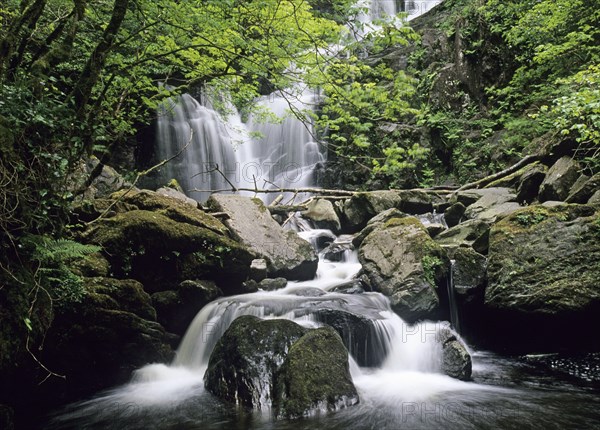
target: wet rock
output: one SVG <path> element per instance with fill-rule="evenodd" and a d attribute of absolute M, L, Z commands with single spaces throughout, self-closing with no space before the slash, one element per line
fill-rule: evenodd
<path fill-rule="evenodd" d="M 590 205 L 599 206 L 600 204 L 600 190 L 598 190 L 592 195 L 588 201 L 589 206 Z"/>
<path fill-rule="evenodd" d="M 436 291 L 437 287 L 445 284 L 450 263 L 443 249 L 432 240 L 418 219 L 411 217 L 392 218 L 380 227 L 371 232 L 363 241 L 359 249 L 359 260 L 363 266 L 362 271 L 368 278 L 374 290 L 382 293 L 390 298 L 392 309 L 405 320 L 409 322 L 427 318 L 435 318 L 439 312 L 439 299 Z"/>
<path fill-rule="evenodd" d="M 582 204 L 587 203 L 594 194 L 600 190 L 600 174 L 595 174 L 595 175 L 580 182 L 579 185 L 577 182 L 571 189 L 569 195 L 566 200 L 567 203 L 578 203 Z"/>
<path fill-rule="evenodd" d="M 359 397 L 350 375 L 348 360 L 348 353 L 337 333 L 331 327 L 324 327 L 315 330 L 311 330 L 292 345 L 284 362 L 276 377 L 277 383 L 276 398 L 274 404 L 277 418 L 299 418 L 349 407 L 359 403 Z"/>
<path fill-rule="evenodd" d="M 501 320 L 503 328 L 502 332 L 493 334 L 500 341 L 531 350 L 541 345 L 547 347 L 579 342 L 591 342 L 586 336 L 591 336 L 588 323 L 600 309 L 600 290 L 597 283 L 600 270 L 600 214 L 592 206 L 564 204 L 550 207 L 540 205 L 530 206 L 511 215 L 491 228 L 488 273 L 488 286 L 485 293 L 485 303 L 492 330 Z"/>
<path fill-rule="evenodd" d="M 358 248 L 369 234 L 376 229 L 382 227 L 385 223 L 394 218 L 402 218 L 408 216 L 397 209 L 393 208 L 384 211 L 380 213 L 374 217 L 367 223 L 366 227 L 357 234 L 352 241 L 353 245 Z"/>
<path fill-rule="evenodd" d="M 475 189 L 455 192 L 450 196 L 450 202 L 453 203 L 460 202 L 467 208 L 472 205 L 479 203 L 471 209 L 473 215 L 494 204 L 499 204 L 512 201 L 515 201 L 516 196 L 511 188 L 496 187 L 494 188 Z"/>
<path fill-rule="evenodd" d="M 237 288 L 248 276 L 251 261 L 256 257 L 247 248 L 231 239 L 210 229 L 186 222 L 174 220 L 160 213 L 146 210 L 134 210 L 99 221 L 82 235 L 85 242 L 101 245 L 106 251 L 106 257 L 111 265 L 111 273 L 117 277 L 130 277 L 141 281 L 147 291 L 154 292 L 175 289 L 183 280 L 203 278 L 215 281 L 229 294 L 235 293 Z"/>
<path fill-rule="evenodd" d="M 509 211 L 518 209 L 520 207 L 518 203 L 516 203 L 516 196 L 512 190 L 504 188 L 489 188 L 481 191 L 485 191 L 478 200 L 467 207 L 464 216 L 470 219 L 476 218 L 493 221 L 500 215 Z"/>
<path fill-rule="evenodd" d="M 207 304 L 223 295 L 222 291 L 212 282 L 199 280 L 186 280 L 181 283 L 175 292 L 173 290 L 155 293 L 151 296 L 153 305 L 156 310 L 158 322 L 162 324 L 168 332 L 182 336 L 185 332 L 198 312 Z"/>
<path fill-rule="evenodd" d="M 272 405 L 275 398 L 275 376 L 285 361 L 291 346 L 306 333 L 306 329 L 291 321 L 282 319 L 262 320 L 253 316 L 241 316 L 234 321 L 216 345 L 210 357 L 208 368 L 204 377 L 204 381 L 206 389 L 221 399 L 234 404 L 255 409 L 266 409 Z"/>
<path fill-rule="evenodd" d="M 169 187 L 163 187 L 156 190 L 156 194 L 163 196 L 178 200 L 194 208 L 198 208 L 198 202 L 195 200 L 185 195 L 182 191 Z"/>
<path fill-rule="evenodd" d="M 338 309 L 321 309 L 314 313 L 318 322 L 325 324 L 335 329 L 335 330 L 341 338 L 346 348 L 360 366 L 373 367 L 381 366 L 386 357 L 388 352 L 386 344 L 379 339 L 372 321 L 364 316 Z"/>
<path fill-rule="evenodd" d="M 268 275 L 272 277 L 284 277 L 291 280 L 308 280 L 313 278 L 317 270 L 318 258 L 315 252 L 308 242 L 302 239 L 294 231 L 285 231 L 271 216 L 269 212 L 260 200 L 234 195 L 221 195 L 215 194 L 210 197 L 207 204 L 214 209 L 228 214 L 229 218 L 225 223 L 235 238 L 267 261 L 268 265 Z"/>
<path fill-rule="evenodd" d="M 326 248 L 322 251 L 322 255 L 324 259 L 334 262 L 338 262 L 343 261 L 346 252 L 349 251 L 354 250 L 354 246 L 350 240 L 341 242 L 337 241 L 333 242 Z"/>
<path fill-rule="evenodd" d="M 459 202 L 457 202 L 448 207 L 444 212 L 444 218 L 449 228 L 456 226 L 461 222 L 465 212 L 466 208 L 464 204 Z"/>
<path fill-rule="evenodd" d="M 472 372 L 472 359 L 463 342 L 457 337 L 453 331 L 448 328 L 444 327 L 438 330 L 437 336 L 437 340 L 442 346 L 442 359 L 441 368 L 442 372 L 451 377 L 462 380 L 470 380 Z"/>
<path fill-rule="evenodd" d="M 267 277 L 267 261 L 264 259 L 255 259 L 251 261 L 250 270 L 250 275 L 251 279 L 259 282 Z"/>
<path fill-rule="evenodd" d="M 478 252 L 482 254 L 486 254 L 488 249 L 489 231 L 490 227 L 488 223 L 482 220 L 477 219 L 466 221 L 437 235 L 435 241 L 442 246 L 447 247 L 457 247 L 461 246 L 472 247 Z"/>
<path fill-rule="evenodd" d="M 568 197 L 569 191 L 579 176 L 580 167 L 578 163 L 569 156 L 564 156 L 559 159 L 549 170 L 545 178 L 540 187 L 539 200 L 542 202 L 549 200 L 563 201 Z"/>
<path fill-rule="evenodd" d="M 361 294 L 366 291 L 370 291 L 372 289 L 367 285 L 366 285 L 363 279 L 359 278 L 337 285 L 329 291 L 336 292 L 344 294 Z"/>
<path fill-rule="evenodd" d="M 532 203 L 537 198 L 541 184 L 542 184 L 546 176 L 548 169 L 545 165 L 539 163 L 535 163 L 529 166 L 525 172 L 524 171 L 517 186 L 517 201 L 523 203 Z"/>
<path fill-rule="evenodd" d="M 340 221 L 332 203 L 328 200 L 324 199 L 317 199 L 310 202 L 307 210 L 302 212 L 303 217 L 312 221 L 317 228 L 332 230 L 334 232 L 339 232 L 341 227 Z"/>
<path fill-rule="evenodd" d="M 155 321 L 156 315 L 149 296 L 138 282 L 131 280 L 119 280 L 108 278 L 85 278 L 85 293 L 81 301 L 72 303 L 67 307 L 58 307 L 52 325 L 47 333 L 45 347 L 40 357 L 44 364 L 58 373 L 66 375 L 65 383 L 57 393 L 61 392 L 68 398 L 87 396 L 106 388 L 128 381 L 133 370 L 150 363 L 168 363 L 174 355 L 170 345 L 171 340 L 161 325 Z"/>
<path fill-rule="evenodd" d="M 278 277 L 280 278 L 269 278 L 262 280 L 259 284 L 259 288 L 264 290 L 267 291 L 273 291 L 287 287 L 286 286 L 288 281 L 284 278 Z"/>

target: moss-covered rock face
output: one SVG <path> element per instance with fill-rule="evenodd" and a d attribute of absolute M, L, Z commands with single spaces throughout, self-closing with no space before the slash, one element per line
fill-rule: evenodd
<path fill-rule="evenodd" d="M 277 382 L 276 397 L 274 404 L 276 415 L 281 418 L 298 418 L 336 410 L 354 405 L 359 403 L 358 394 L 350 376 L 348 360 L 348 353 L 336 331 L 330 327 L 323 327 L 309 332 L 292 345 L 283 365 L 275 378 Z"/>
<path fill-rule="evenodd" d="M 188 279 L 206 278 L 220 282 L 229 293 L 236 292 L 235 287 L 247 278 L 253 254 L 243 246 L 229 238 L 210 229 L 185 222 L 178 222 L 160 213 L 143 210 L 133 210 L 99 221 L 82 235 L 87 242 L 101 245 L 105 250 L 107 257 L 111 264 L 111 274 L 117 277 L 132 277 L 142 282 L 147 290 L 151 292 L 176 288 L 179 283 Z"/>
<path fill-rule="evenodd" d="M 489 234 L 490 226 L 488 222 L 477 219 L 466 221 L 439 234 L 435 238 L 436 243 L 444 247 L 453 248 L 462 247 L 471 247 L 480 253 L 487 254 L 489 245 Z"/>
<path fill-rule="evenodd" d="M 109 278 L 85 278 L 85 295 L 81 301 L 57 309 L 54 321 L 47 333 L 45 347 L 40 357 L 46 366 L 67 377 L 65 384 L 55 387 L 55 396 L 65 401 L 82 396 L 86 396 L 98 391 L 127 381 L 134 370 L 146 364 L 157 362 L 169 362 L 173 356 L 169 338 L 162 326 L 155 321 L 156 314 L 148 294 L 144 292 L 141 284 L 133 280 L 120 280 Z"/>
<path fill-rule="evenodd" d="M 488 273 L 489 284 L 485 294 L 485 304 L 492 312 L 495 319 L 502 320 L 508 332 L 512 326 L 519 338 L 530 337 L 530 345 L 560 345 L 585 335 L 589 322 L 585 319 L 600 311 L 600 289 L 598 281 L 600 277 L 600 214 L 592 206 L 563 204 L 551 207 L 537 205 L 522 209 L 493 226 L 491 230 Z M 578 322 L 583 325 L 575 327 Z"/>
<path fill-rule="evenodd" d="M 210 357 L 208 368 L 204 377 L 206 389 L 220 398 L 235 404 L 256 409 L 263 409 L 271 406 L 274 398 L 274 376 L 278 372 L 286 357 L 291 346 L 306 333 L 306 329 L 291 321 L 282 319 L 262 320 L 253 316 L 241 316 L 234 321 L 217 344 Z"/>
<path fill-rule="evenodd" d="M 446 290 L 446 278 L 450 263 L 445 251 L 433 241 L 418 219 L 411 217 L 393 218 L 369 234 L 362 243 L 359 249 L 359 260 L 363 266 L 363 270 L 374 289 L 389 297 L 391 301 L 392 309 L 408 322 L 413 322 L 419 319 L 439 317 L 440 305 L 437 289 L 442 286 L 441 292 Z"/>

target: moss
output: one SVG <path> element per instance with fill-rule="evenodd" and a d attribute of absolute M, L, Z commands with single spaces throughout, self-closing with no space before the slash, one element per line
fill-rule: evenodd
<path fill-rule="evenodd" d="M 275 406 L 279 417 L 294 418 L 306 416 L 325 405 L 328 411 L 358 403 L 358 395 L 350 377 L 348 362 L 348 353 L 336 331 L 330 327 L 323 327 L 309 332 L 292 345 L 285 361 L 278 375 L 276 402 Z"/>
<path fill-rule="evenodd" d="M 384 227 L 382 228 L 388 229 L 386 228 L 400 227 L 411 226 L 427 233 L 422 224 L 417 218 L 408 216 L 409 217 L 397 218 L 392 218 L 384 223 Z"/>

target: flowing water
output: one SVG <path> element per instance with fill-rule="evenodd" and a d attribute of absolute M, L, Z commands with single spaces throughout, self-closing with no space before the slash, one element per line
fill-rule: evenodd
<path fill-rule="evenodd" d="M 473 381 L 466 382 L 453 379 L 440 373 L 441 350 L 435 334 L 446 322 L 424 322 L 410 326 L 391 311 L 388 299 L 377 293 L 362 291 L 352 283 L 361 266 L 347 236 L 337 237 L 327 230 L 313 229 L 305 220 L 295 219 L 288 224 L 315 247 L 334 241 L 348 248 L 337 261 L 329 261 L 321 251 L 317 275 L 313 281 L 290 282 L 281 290 L 221 298 L 203 308 L 191 324 L 178 349 L 176 359 L 170 365 L 154 364 L 137 370 L 129 384 L 100 394 L 92 399 L 70 405 L 58 413 L 47 427 L 53 429 L 358 429 L 504 429 L 597 428 L 600 424 L 600 399 L 598 386 L 544 373 L 523 361 L 473 350 Z M 267 408 L 261 411 L 248 411 L 221 402 L 204 390 L 203 379 L 212 348 L 234 319 L 242 315 L 254 315 L 263 318 L 287 318 L 310 328 L 324 324 L 324 314 L 338 312 L 359 316 L 368 326 L 367 335 L 358 338 L 350 331 L 342 336 L 349 350 L 351 375 L 360 396 L 360 405 L 305 420 L 273 420 Z M 165 108 L 158 125 L 159 155 L 167 159 L 190 142 L 183 156 L 168 164 L 166 176 L 177 178 L 186 190 L 230 189 L 231 185 L 216 169 L 216 165 L 236 187 L 303 186 L 313 185 L 312 170 L 324 160 L 311 126 L 291 116 L 280 122 L 260 123 L 251 118 L 245 124 L 235 112 L 225 116 L 216 112 L 207 96 L 199 100 L 185 95 Z M 414 18 L 440 1 L 395 2 L 385 1 L 366 1 L 371 12 L 369 20 L 405 10 Z M 291 101 L 279 92 L 258 101 L 282 118 L 286 109 L 304 109 L 315 104 L 317 94 L 304 89 Z M 423 224 L 443 222 L 438 215 L 422 216 Z M 209 192 L 190 192 L 195 199 L 204 200 Z M 263 134 L 259 140 L 251 136 L 254 130 Z"/>
<path fill-rule="evenodd" d="M 350 294 L 338 291 L 356 276 L 361 267 L 355 250 L 347 249 L 339 261 L 328 261 L 321 251 L 317 275 L 313 281 L 290 282 L 281 290 L 248 294 L 218 299 L 202 309 L 191 324 L 178 349 L 176 358 L 171 365 L 155 364 L 139 369 L 127 385 L 104 393 L 91 400 L 70 405 L 47 427 L 54 429 L 296 429 L 314 428 L 335 429 L 409 429 L 590 428 L 600 423 L 600 399 L 598 388 L 543 374 L 523 362 L 473 350 L 473 381 L 463 382 L 440 373 L 441 350 L 435 336 L 439 328 L 449 326 L 446 322 L 424 322 L 410 326 L 390 310 L 388 299 L 378 293 L 366 292 Z M 360 405 L 332 413 L 298 421 L 277 421 L 272 418 L 267 407 L 260 411 L 250 411 L 224 404 L 204 390 L 203 377 L 212 350 L 220 337 L 235 318 L 242 315 L 254 315 L 263 318 L 286 318 L 308 327 L 322 326 L 320 313 L 325 310 L 360 315 L 372 325 L 367 338 L 356 341 L 343 336 L 350 351 L 350 371 L 360 397 Z M 348 237 L 337 238 L 328 230 L 311 229 L 305 220 L 298 219 L 292 225 L 302 230 L 297 234 L 314 244 L 335 241 L 347 245 Z"/>

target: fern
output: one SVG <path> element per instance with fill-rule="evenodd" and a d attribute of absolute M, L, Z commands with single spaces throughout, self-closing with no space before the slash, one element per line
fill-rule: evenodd
<path fill-rule="evenodd" d="M 39 285 L 45 289 L 54 301 L 56 305 L 63 306 L 69 303 L 80 302 L 85 294 L 83 279 L 72 271 L 67 264 L 73 260 L 81 258 L 101 250 L 99 246 L 83 244 L 65 238 L 54 239 L 47 236 L 29 235 L 22 239 L 22 245 L 29 250 L 31 259 L 39 265 L 37 272 Z"/>
<path fill-rule="evenodd" d="M 56 239 L 50 238 L 46 236 L 36 236 L 30 235 L 23 240 L 33 246 L 32 253 L 32 259 L 36 260 L 42 265 L 48 265 L 53 266 L 61 263 L 65 263 L 72 260 L 84 257 L 87 255 L 100 251 L 101 247 L 94 245 L 83 244 L 67 239 L 62 238 Z"/>

